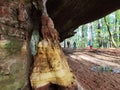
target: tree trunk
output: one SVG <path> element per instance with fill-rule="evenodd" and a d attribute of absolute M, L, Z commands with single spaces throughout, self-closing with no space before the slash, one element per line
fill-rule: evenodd
<path fill-rule="evenodd" d="M 101 20 L 98 20 L 98 33 L 97 31 L 98 35 L 98 42 L 99 46 L 98 44 L 99 48 L 102 47 L 102 43 L 101 36 L 101 27 L 102 25 Z"/>
<path fill-rule="evenodd" d="M 119 15 L 120 17 L 119 12 L 120 14 L 119 10 L 115 12 L 115 28 L 114 32 L 115 30 L 114 38 L 116 38 L 117 45 L 119 48 L 119 33 L 120 35 L 119 28 L 119 21 L 120 23 L 119 18 L 120 20 Z"/>
<path fill-rule="evenodd" d="M 112 42 L 113 46 L 117 48 L 117 44 L 116 43 L 110 30 L 110 28 L 107 21 L 106 17 L 104 17 L 104 20 L 107 27 L 107 29 L 109 33 L 110 39 Z"/>
<path fill-rule="evenodd" d="M 81 34 L 82 38 L 82 42 L 81 40 L 82 44 L 82 46 L 81 44 L 82 48 L 85 48 L 85 42 L 84 44 L 85 36 L 85 31 L 84 26 L 81 26 L 81 32 L 82 36 Z"/>

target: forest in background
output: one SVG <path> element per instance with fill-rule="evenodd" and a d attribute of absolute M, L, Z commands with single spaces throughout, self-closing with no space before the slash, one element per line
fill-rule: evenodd
<path fill-rule="evenodd" d="M 120 10 L 118 10 L 100 19 L 90 23 L 88 23 L 84 25 L 79 26 L 74 32 L 76 32 L 76 34 L 72 37 L 66 39 L 61 43 L 62 47 L 67 47 L 66 43 L 68 42 L 66 41 L 70 41 L 71 46 L 69 47 L 73 47 L 73 42 L 76 42 L 77 46 L 77 48 L 87 48 L 88 46 L 89 39 L 90 40 L 92 40 L 93 44 L 93 48 L 120 48 Z M 6 27 L 4 24 L 3 26 L 7 28 L 5 28 L 5 29 L 1 27 L 0 32 L 0 40 L 2 40 L 2 36 L 4 36 L 4 38 L 8 37 L 9 36 L 14 38 L 15 37 L 23 39 L 25 38 L 25 32 L 24 32 L 21 30 L 11 29 L 10 27 Z M 34 49 L 38 41 L 39 35 L 38 37 L 38 32 L 34 31 L 32 37 L 31 41 L 31 45 L 29 45 L 33 48 L 31 49 Z M 13 39 L 12 41 L 14 41 Z"/>
<path fill-rule="evenodd" d="M 66 45 L 67 41 L 70 41 L 70 47 L 73 47 L 73 42 L 75 41 L 77 45 L 77 48 L 84 48 L 88 47 L 88 44 L 89 40 L 92 40 L 93 44 L 93 48 L 119 48 L 120 46 L 120 10 L 118 10 L 100 19 L 90 23 L 88 23 L 84 25 L 82 25 L 75 30 L 76 34 L 72 37 L 65 40 L 61 43 L 62 46 L 67 47 Z"/>

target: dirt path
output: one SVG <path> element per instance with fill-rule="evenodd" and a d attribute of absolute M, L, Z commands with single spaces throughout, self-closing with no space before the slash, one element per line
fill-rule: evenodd
<path fill-rule="evenodd" d="M 116 49 L 96 49 L 92 51 L 86 50 L 88 49 L 84 50 L 76 50 L 68 49 L 64 49 L 65 52 L 67 56 L 69 64 L 76 76 L 80 84 L 84 89 L 85 90 L 120 90 L 120 74 L 118 74 L 111 72 L 92 71 L 91 68 L 94 66 L 100 66 L 98 65 L 104 66 L 108 66 L 114 68 L 120 68 L 120 51 Z"/>

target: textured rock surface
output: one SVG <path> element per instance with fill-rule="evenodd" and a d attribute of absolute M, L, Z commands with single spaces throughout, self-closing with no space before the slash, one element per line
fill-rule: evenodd
<path fill-rule="evenodd" d="M 54 22 L 55 26 L 55 28 L 59 31 L 61 40 L 65 39 L 65 38 L 69 37 L 74 34 L 73 32 L 75 28 L 76 28 L 80 25 L 94 20 L 106 15 L 107 14 L 119 8 L 120 8 L 120 0 L 48 0 L 47 5 L 47 7 L 48 13 Z M 35 2 L 34 5 L 30 3 L 30 0 L 22 0 L 20 1 L 25 1 L 25 9 L 27 12 L 26 21 L 20 22 L 20 20 L 18 20 L 19 10 L 18 11 L 19 5 L 19 0 L 0 0 L 0 33 L 4 34 L 4 36 L 9 35 L 13 37 L 24 38 L 25 34 L 25 31 L 28 31 L 30 36 L 33 29 L 34 30 L 36 31 L 40 29 L 41 25 L 40 21 L 41 11 L 38 9 L 36 4 L 37 0 L 32 0 Z M 23 88 L 27 85 L 26 84 L 27 80 L 25 79 L 28 72 L 25 71 L 28 70 L 29 67 L 27 67 L 27 57 L 20 54 L 14 53 L 14 55 L 12 56 L 5 56 L 7 55 L 5 49 L 4 51 L 3 46 L 1 50 L 0 48 L 0 90 L 28 90 Z M 6 37 L 4 37 L 8 39 L 10 38 Z M 19 49 L 21 48 L 20 46 Z M 1 35 L 0 37 L 1 39 Z M 1 44 L 0 46 L 1 48 Z"/>
<path fill-rule="evenodd" d="M 26 63 L 27 59 L 26 56 L 23 55 L 19 53 L 17 55 L 16 53 L 11 55 L 9 55 L 7 50 L 2 48 L 1 50 L 0 48 L 0 90 L 23 90 L 25 87 L 27 83 L 27 74 L 26 69 L 27 61 Z"/>
<path fill-rule="evenodd" d="M 71 0 L 48 0 L 47 5 L 47 7 L 48 13 L 54 22 L 55 24 L 55 28 L 59 31 L 61 39 L 62 40 L 73 35 L 74 33 L 73 31 L 80 25 L 87 23 L 102 17 L 113 11 L 114 11 L 120 8 L 120 0 L 110 0 L 112 1 L 106 0 Z M 1 0 L 0 7 L 0 20 L 2 16 L 6 17 L 1 19 L 6 19 L 7 23 L 9 22 L 7 21 L 11 22 L 11 23 L 13 27 L 14 26 L 17 27 L 18 23 L 18 21 L 16 21 L 12 22 L 9 20 L 13 18 L 12 17 L 10 17 L 14 15 L 14 19 L 18 19 L 17 18 L 15 15 L 17 15 L 18 2 L 17 0 L 10 2 L 12 0 L 8 0 L 5 3 L 6 0 Z M 41 12 L 38 7 L 39 7 L 39 4 L 36 2 L 39 2 L 39 0 L 32 0 L 34 1 L 33 5 L 30 4 L 30 0 L 22 0 L 20 1 L 25 1 L 25 8 L 27 8 L 29 18 L 28 16 L 28 19 L 33 22 L 32 23 L 33 27 L 35 25 L 34 29 L 40 28 L 39 23 L 40 25 L 40 20 Z"/>
<path fill-rule="evenodd" d="M 14 37 L 22 38 L 21 36 L 25 36 L 22 34 L 24 34 L 23 30 L 18 28 L 19 27 L 19 23 L 17 19 L 17 15 L 16 8 L 18 6 L 18 2 L 15 2 L 15 1 L 11 3 L 12 2 L 4 2 L 6 1 L 2 2 L 4 0 L 1 0 L 0 3 L 0 33 L 4 34 L 3 35 L 2 40 L 0 40 L 0 90 L 23 90 L 25 88 L 27 81 L 27 71 L 26 73 L 27 67 L 26 69 L 27 63 L 27 57 L 23 55 L 20 54 L 20 51 L 22 43 L 22 41 L 20 45 L 20 39 L 17 40 L 17 38 L 16 38 L 17 42 L 9 43 L 8 39 L 9 40 Z M 6 44 L 8 44 L 7 46 L 6 48 Z M 12 37 L 7 37 L 10 36 Z M 5 39 L 7 40 L 4 40 Z"/>
<path fill-rule="evenodd" d="M 42 90 L 37 88 L 47 87 L 45 86 L 49 84 L 53 85 L 56 84 L 57 87 L 61 87 L 60 86 L 65 88 L 67 89 L 60 89 L 60 90 L 64 90 L 68 89 L 71 90 L 77 90 L 77 87 L 76 80 L 71 70 L 68 65 L 66 57 L 62 51 L 62 49 L 59 44 L 59 38 L 58 33 L 54 27 L 54 24 L 50 17 L 46 16 L 42 16 L 41 18 L 42 26 L 42 34 L 43 38 L 38 44 L 38 48 L 37 53 L 34 58 L 34 63 L 32 72 L 30 78 L 31 83 L 32 87 L 36 90 Z M 49 89 L 43 89 L 46 90 L 52 90 L 48 88 Z M 74 88 L 74 89 L 71 88 L 75 87 Z M 58 89 L 54 89 L 57 90 L 58 90 Z M 68 87 L 70 88 L 67 88 Z"/>
<path fill-rule="evenodd" d="M 50 16 L 53 20 L 55 24 L 56 29 L 60 32 L 60 36 L 62 40 L 63 39 L 70 36 L 74 34 L 73 31 L 75 29 L 80 25 L 87 23 L 102 17 L 115 10 L 119 8 L 120 8 L 120 0 L 48 0 L 47 6 L 48 12 Z"/>

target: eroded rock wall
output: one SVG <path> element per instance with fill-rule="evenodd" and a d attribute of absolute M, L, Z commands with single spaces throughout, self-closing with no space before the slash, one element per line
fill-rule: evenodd
<path fill-rule="evenodd" d="M 27 24 L 23 24 L 23 22 L 21 26 L 20 27 L 20 23 L 17 16 L 18 16 L 18 8 L 19 4 L 18 0 L 14 1 L 8 0 L 1 0 L 0 3 L 0 38 L 1 36 L 0 41 L 0 90 L 30 90 L 27 87 L 28 83 L 28 79 L 27 74 L 28 76 L 27 67 L 27 56 L 24 52 L 24 54 L 22 54 L 21 50 L 24 44 L 24 43 L 26 36 L 25 34 L 26 30 Z"/>

